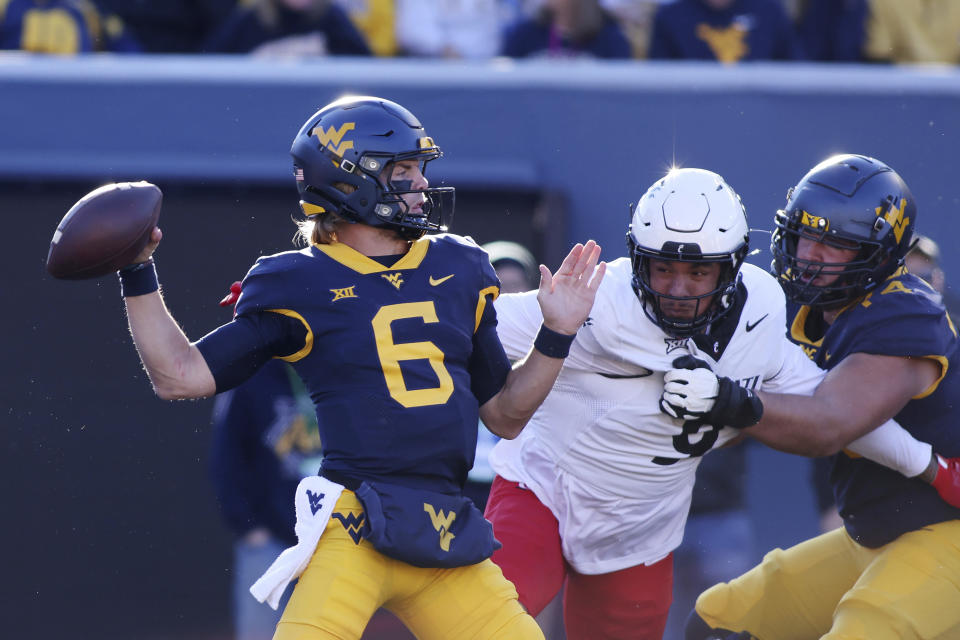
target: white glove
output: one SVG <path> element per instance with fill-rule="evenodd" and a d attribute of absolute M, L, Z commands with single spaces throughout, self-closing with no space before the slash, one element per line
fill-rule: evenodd
<path fill-rule="evenodd" d="M 750 427 L 761 420 L 763 413 L 763 405 L 759 397 L 751 390 L 742 387 L 728 377 L 716 377 L 706 362 L 687 354 L 674 360 L 672 364 L 674 368 L 664 375 L 664 390 L 661 396 L 660 407 L 662 412 L 674 418 L 686 420 L 701 420 L 710 425 L 731 427 L 739 429 Z"/>
<path fill-rule="evenodd" d="M 710 369 L 698 368 L 696 369 L 673 369 L 667 372 L 664 377 L 664 390 L 661 397 L 660 405 L 661 411 L 674 418 L 685 420 L 698 420 L 704 418 L 713 408 L 718 395 L 719 383 L 716 375 Z"/>

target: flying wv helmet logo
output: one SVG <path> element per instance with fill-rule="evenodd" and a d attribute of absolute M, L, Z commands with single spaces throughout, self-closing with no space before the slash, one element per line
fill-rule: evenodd
<path fill-rule="evenodd" d="M 343 140 L 347 131 L 355 129 L 355 122 L 345 122 L 338 129 L 331 125 L 327 130 L 320 124 L 315 126 L 311 134 L 316 136 L 321 144 L 339 157 L 343 156 L 344 152 L 354 147 L 353 140 Z"/>
<path fill-rule="evenodd" d="M 356 544 L 359 545 L 362 537 L 362 529 L 365 519 L 365 513 L 356 514 L 352 512 L 344 513 L 335 512 L 330 516 L 338 520 Z"/>
<path fill-rule="evenodd" d="M 829 230 L 829 220 L 822 217 L 812 215 L 805 211 L 802 210 L 801 225 L 814 229 L 818 231 L 824 232 Z"/>
<path fill-rule="evenodd" d="M 429 516 L 433 527 L 439 534 L 439 546 L 444 552 L 449 552 L 450 544 L 451 540 L 455 537 L 450 531 L 451 526 L 456 517 L 456 513 L 452 511 L 445 513 L 442 509 L 437 511 L 432 504 L 424 503 L 424 510 Z"/>
<path fill-rule="evenodd" d="M 898 207 L 891 203 L 886 213 L 883 213 L 883 207 L 877 207 L 875 210 L 878 217 L 883 217 L 893 228 L 897 242 L 900 243 L 904 233 L 909 225 L 910 221 L 909 217 L 904 218 L 905 208 L 907 203 L 905 198 L 901 198 Z"/>

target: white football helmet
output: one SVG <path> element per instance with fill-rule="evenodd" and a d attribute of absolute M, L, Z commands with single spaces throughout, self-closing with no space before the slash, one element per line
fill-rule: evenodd
<path fill-rule="evenodd" d="M 632 284 L 649 318 L 670 335 L 681 337 L 695 334 L 727 312 L 732 305 L 740 268 L 748 250 L 748 228 L 745 211 L 739 196 L 718 174 L 703 169 L 685 168 L 672 170 L 648 189 L 635 208 L 627 235 L 633 270 Z M 720 262 L 723 266 L 716 288 L 703 296 L 678 297 L 657 293 L 650 286 L 649 258 L 668 261 L 699 262 Z M 693 319 L 671 318 L 663 313 L 660 302 L 664 298 L 698 302 Z M 712 302 L 701 310 L 699 305 L 712 295 Z"/>

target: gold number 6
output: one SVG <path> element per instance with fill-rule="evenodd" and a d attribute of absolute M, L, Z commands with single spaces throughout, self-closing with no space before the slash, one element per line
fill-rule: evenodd
<path fill-rule="evenodd" d="M 391 323 L 397 319 L 422 318 L 424 323 L 435 323 L 439 321 L 432 301 L 419 302 L 394 304 L 382 307 L 373 318 L 372 323 L 379 357 L 387 386 L 392 397 L 403 406 L 408 408 L 444 404 L 452 394 L 454 383 L 444 364 L 444 354 L 433 342 L 394 343 Z M 439 381 L 439 386 L 430 388 L 410 390 L 405 385 L 400 366 L 401 361 L 427 359 Z"/>

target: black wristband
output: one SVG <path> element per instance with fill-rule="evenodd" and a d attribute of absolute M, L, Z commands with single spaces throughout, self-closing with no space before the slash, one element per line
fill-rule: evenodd
<path fill-rule="evenodd" d="M 123 298 L 148 294 L 160 289 L 154 261 L 152 257 L 146 261 L 130 265 L 118 271 L 121 287 L 121 294 Z"/>
<path fill-rule="evenodd" d="M 569 353 L 570 347 L 576 336 L 576 334 L 569 335 L 556 332 L 548 328 L 542 324 L 536 338 L 534 344 L 534 348 L 541 353 L 546 356 L 554 358 L 566 358 Z"/>

